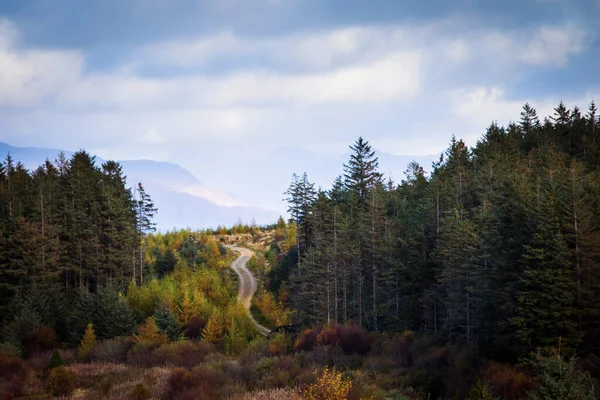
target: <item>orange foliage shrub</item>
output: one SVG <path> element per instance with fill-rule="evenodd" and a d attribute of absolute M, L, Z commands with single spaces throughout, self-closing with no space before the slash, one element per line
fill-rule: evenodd
<path fill-rule="evenodd" d="M 337 346 L 339 340 L 337 332 L 334 328 L 328 326 L 323 328 L 316 338 L 316 345 L 319 346 L 333 346 L 331 347 Z"/>
<path fill-rule="evenodd" d="M 0 352 L 0 400 L 9 399 L 23 395 L 25 382 L 30 372 L 24 361 L 16 357 L 9 357 Z"/>
<path fill-rule="evenodd" d="M 309 351 L 313 349 L 317 337 L 319 332 L 313 329 L 307 329 L 301 333 L 297 339 L 294 347 L 296 351 Z"/>
<path fill-rule="evenodd" d="M 357 354 L 364 355 L 370 351 L 373 339 L 370 334 L 357 325 L 353 324 L 348 325 L 335 325 L 334 327 L 339 338 L 339 342 L 343 350 L 347 354 Z"/>
<path fill-rule="evenodd" d="M 531 391 L 535 388 L 536 384 L 535 380 L 525 372 L 513 366 L 503 364 L 491 363 L 487 369 L 486 376 L 490 386 L 492 394 L 496 395 L 508 400 L 526 399 L 526 391 Z"/>
<path fill-rule="evenodd" d="M 43 326 L 38 328 L 31 331 L 28 335 L 26 341 L 26 348 L 29 355 L 38 353 L 43 351 L 50 350 L 58 347 L 57 337 L 56 333 L 53 328 L 47 326 Z"/>

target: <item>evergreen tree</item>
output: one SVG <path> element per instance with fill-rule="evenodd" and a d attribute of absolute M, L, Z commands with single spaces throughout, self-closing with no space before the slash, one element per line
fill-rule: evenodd
<path fill-rule="evenodd" d="M 174 315 L 167 307 L 163 305 L 157 309 L 154 315 L 154 320 L 155 320 L 160 332 L 166 335 L 170 340 L 174 341 L 180 338 L 182 334 L 181 327 L 177 321 Z"/>
<path fill-rule="evenodd" d="M 361 137 L 349 148 L 353 151 L 347 164 L 344 164 L 344 177 L 346 186 L 357 194 L 360 202 L 365 204 L 367 197 L 367 192 L 374 187 L 381 179 L 381 175 L 378 171 L 378 159 L 368 142 Z"/>

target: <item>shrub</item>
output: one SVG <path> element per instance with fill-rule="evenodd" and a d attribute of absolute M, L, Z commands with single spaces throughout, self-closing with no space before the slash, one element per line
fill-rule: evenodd
<path fill-rule="evenodd" d="M 277 355 L 284 355 L 289 350 L 290 346 L 290 341 L 286 334 L 280 333 L 276 333 L 269 338 L 268 345 L 268 350 L 270 354 Z"/>
<path fill-rule="evenodd" d="M 64 362 L 58 350 L 55 350 L 50 360 L 48 367 L 49 369 L 53 369 L 55 368 L 64 366 Z"/>
<path fill-rule="evenodd" d="M 169 399 L 174 399 L 180 393 L 189 389 L 193 388 L 196 382 L 190 371 L 184 368 L 177 368 L 172 372 L 167 381 L 168 395 Z"/>
<path fill-rule="evenodd" d="M 63 367 L 59 367 L 52 370 L 48 378 L 47 384 L 47 388 L 50 393 L 54 396 L 62 396 L 69 395 L 73 392 L 75 388 L 74 381 L 72 373 Z"/>
<path fill-rule="evenodd" d="M 535 389 L 535 382 L 533 378 L 523 371 L 515 367 L 504 364 L 491 363 L 487 369 L 485 375 L 486 379 L 489 384 L 492 394 L 507 399 L 522 399 L 526 398 L 526 392 Z"/>
<path fill-rule="evenodd" d="M 370 351 L 372 342 L 372 337 L 367 332 L 357 325 L 353 324 L 349 324 L 347 325 L 337 325 L 335 326 L 341 347 L 346 354 L 357 354 L 364 355 Z"/>
<path fill-rule="evenodd" d="M 91 322 L 87 326 L 83 339 L 81 341 L 78 353 L 78 357 L 80 361 L 84 361 L 89 358 L 96 343 L 96 338 L 93 325 Z"/>
<path fill-rule="evenodd" d="M 338 342 L 338 335 L 336 330 L 329 326 L 325 326 L 321 331 L 316 338 L 316 345 L 321 346 L 333 346 L 331 347 L 337 346 Z"/>
<path fill-rule="evenodd" d="M 300 395 L 307 400 L 346 400 L 352 386 L 351 380 L 343 377 L 341 372 L 338 372 L 334 369 L 330 370 L 329 368 L 325 367 L 321 372 L 314 370 L 313 374 L 316 379 L 316 383 L 305 386 L 299 390 Z"/>
<path fill-rule="evenodd" d="M 38 353 L 42 351 L 51 350 L 58 347 L 57 338 L 56 333 L 53 328 L 46 326 L 42 326 L 31 331 L 28 335 L 26 341 L 26 348 L 29 355 Z"/>
<path fill-rule="evenodd" d="M 152 394 L 148 388 L 142 383 L 139 383 L 134 386 L 129 396 L 129 399 L 134 400 L 146 400 L 152 398 Z"/>
<path fill-rule="evenodd" d="M 8 356 L 0 352 L 0 399 L 12 399 L 13 397 L 17 397 L 23 394 L 25 386 L 25 382 L 29 375 L 29 369 L 22 359 Z"/>
<path fill-rule="evenodd" d="M 18 377 L 24 379 L 26 379 L 29 373 L 29 369 L 23 360 L 17 357 L 13 357 L 7 356 L 0 352 L 0 378 L 5 378 Z"/>
<path fill-rule="evenodd" d="M 129 343 L 122 338 L 115 338 L 101 341 L 97 343 L 93 351 L 93 356 L 95 361 L 110 362 L 122 362 L 126 360 L 127 353 L 131 347 Z"/>
<path fill-rule="evenodd" d="M 167 383 L 167 394 L 168 398 L 181 400 L 210 399 L 215 399 L 219 398 L 219 394 L 217 388 L 225 382 L 224 377 L 209 369 L 202 367 L 196 367 L 193 371 L 189 371 L 184 368 L 177 368 L 169 377 Z"/>
<path fill-rule="evenodd" d="M 210 354 L 214 353 L 214 348 L 211 344 L 203 342 L 175 342 L 162 346 L 155 350 L 156 359 L 161 361 L 161 363 L 183 367 L 192 368 L 200 364 Z"/>
<path fill-rule="evenodd" d="M 9 343 L 0 343 L 0 354 L 1 354 L 7 357 L 17 357 L 17 358 L 22 356 L 22 352 L 20 348 L 13 344 Z"/>
<path fill-rule="evenodd" d="M 314 329 L 307 329 L 300 334 L 296 342 L 294 347 L 296 351 L 309 351 L 313 349 L 317 337 L 319 332 Z"/>
<path fill-rule="evenodd" d="M 190 320 L 185 328 L 185 336 L 189 339 L 199 339 L 201 336 L 203 331 L 207 324 L 205 319 L 200 316 L 193 316 Z"/>

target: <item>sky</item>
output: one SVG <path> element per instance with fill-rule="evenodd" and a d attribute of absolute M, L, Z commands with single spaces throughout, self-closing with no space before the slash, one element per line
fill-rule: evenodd
<path fill-rule="evenodd" d="M 15 145 L 87 150 L 107 159 L 150 159 L 175 162 L 193 172 L 203 182 L 226 191 L 255 205 L 277 206 L 255 194 L 257 185 L 290 173 L 277 153 L 286 150 L 306 159 L 347 153 L 349 145 L 361 134 L 378 150 L 395 155 L 424 156 L 442 152 L 453 134 L 473 145 L 493 120 L 503 124 L 517 119 L 525 101 L 535 106 L 542 117 L 550 114 L 559 101 L 586 109 L 591 100 L 600 98 L 600 0 L 447 0 L 414 2 L 399 0 L 169 0 L 4 0 L 0 1 L 0 140 Z M 256 166 L 258 177 L 249 183 L 248 172 Z"/>

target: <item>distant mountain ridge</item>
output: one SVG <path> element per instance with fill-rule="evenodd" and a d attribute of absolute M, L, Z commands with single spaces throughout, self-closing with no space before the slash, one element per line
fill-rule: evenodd
<path fill-rule="evenodd" d="M 140 181 L 151 196 L 158 210 L 155 220 L 160 230 L 176 229 L 188 227 L 194 229 L 214 227 L 221 225 L 231 226 L 239 220 L 249 222 L 253 219 L 259 224 L 265 224 L 275 222 L 280 213 L 249 206 L 233 196 L 220 190 L 203 185 L 191 172 L 174 163 L 149 160 L 124 160 L 118 162 L 122 165 L 128 186 L 133 187 Z M 18 147 L 0 141 L 0 156 L 3 160 L 9 152 L 14 161 L 21 161 L 27 169 L 32 170 L 36 168 L 47 160 L 54 161 L 61 150 L 48 148 L 24 147 Z M 96 157 L 97 165 L 101 165 L 105 160 L 100 157 Z M 74 151 L 63 151 L 69 159 Z"/>

